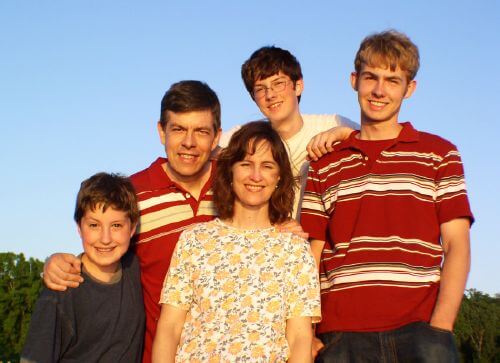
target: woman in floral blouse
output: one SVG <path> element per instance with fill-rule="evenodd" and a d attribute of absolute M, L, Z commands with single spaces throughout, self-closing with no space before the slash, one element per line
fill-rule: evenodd
<path fill-rule="evenodd" d="M 312 340 L 311 323 L 320 320 L 320 305 L 318 275 L 308 242 L 293 234 L 280 232 L 274 227 L 289 218 L 294 198 L 294 182 L 286 150 L 279 136 L 267 121 L 257 121 L 245 125 L 233 135 L 229 144 L 220 154 L 213 188 L 215 204 L 220 217 L 210 222 L 199 224 L 183 232 L 177 244 L 164 284 L 161 296 L 162 311 L 158 324 L 153 350 L 153 362 L 312 362 L 311 348 Z"/>

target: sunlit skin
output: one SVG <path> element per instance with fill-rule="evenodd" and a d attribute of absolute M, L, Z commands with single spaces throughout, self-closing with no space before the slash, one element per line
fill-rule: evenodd
<path fill-rule="evenodd" d="M 168 162 L 165 166 L 166 171 L 171 179 L 187 189 L 189 189 L 193 184 L 204 185 L 210 174 L 210 165 L 209 160 L 211 152 L 217 147 L 221 130 L 214 130 L 213 116 L 210 110 L 181 113 L 175 113 L 167 110 L 168 120 L 164 129 L 158 122 L 158 130 L 162 144 L 165 146 L 165 150 L 168 157 Z"/>
<path fill-rule="evenodd" d="M 269 143 L 266 141 L 261 141 L 257 146 L 254 154 L 247 154 L 244 160 L 235 163 L 232 168 L 233 178 L 233 190 L 236 196 L 234 204 L 234 216 L 248 215 L 249 211 L 254 216 L 259 215 L 258 220 L 264 221 L 265 224 L 270 225 L 268 214 L 268 204 L 272 194 L 274 192 L 279 181 L 280 169 L 273 157 Z"/>
<path fill-rule="evenodd" d="M 372 67 L 367 65 L 363 65 L 359 73 L 355 72 L 351 73 L 351 85 L 358 94 L 358 101 L 360 105 L 361 113 L 361 138 L 373 139 L 384 138 L 392 138 L 397 137 L 401 127 L 398 123 L 398 116 L 403 100 L 410 97 L 413 93 L 416 87 L 416 80 L 407 81 L 406 73 L 398 66 L 393 72 L 390 68 Z"/>
<path fill-rule="evenodd" d="M 289 77 L 281 72 L 264 79 L 256 81 L 254 85 L 254 91 L 263 87 L 267 89 L 262 97 L 254 97 L 255 102 L 264 116 L 268 118 L 274 128 L 280 135 L 285 140 L 294 135 L 300 130 L 303 124 L 299 109 L 298 96 L 302 95 L 303 87 L 303 80 L 301 79 L 294 83 Z M 286 88 L 282 91 L 278 92 L 271 90 L 271 85 L 277 82 L 286 82 Z"/>
<path fill-rule="evenodd" d="M 82 258 L 83 265 L 90 274 L 101 281 L 109 281 L 117 270 L 122 256 L 126 253 L 129 247 L 130 239 L 135 232 L 135 225 L 132 225 L 127 213 L 110 207 L 103 211 L 102 205 L 97 205 L 95 209 L 86 211 L 78 226 L 78 231 L 81 237 L 84 251 Z"/>

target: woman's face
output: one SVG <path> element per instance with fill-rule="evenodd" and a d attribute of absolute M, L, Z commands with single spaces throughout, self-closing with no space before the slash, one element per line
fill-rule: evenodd
<path fill-rule="evenodd" d="M 232 187 L 236 197 L 234 202 L 247 209 L 254 209 L 266 208 L 273 192 L 274 192 L 279 181 L 280 169 L 273 157 L 270 145 L 267 141 L 261 141 L 256 146 L 254 155 L 247 154 L 244 160 L 235 163 L 232 167 L 233 178 Z M 249 147 L 250 151 L 253 148 Z"/>

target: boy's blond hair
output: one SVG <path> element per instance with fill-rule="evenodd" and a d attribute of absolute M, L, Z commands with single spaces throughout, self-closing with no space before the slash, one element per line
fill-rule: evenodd
<path fill-rule="evenodd" d="M 361 71 L 363 65 L 367 65 L 371 67 L 378 67 L 389 68 L 392 72 L 399 66 L 406 74 L 408 82 L 414 79 L 419 69 L 419 52 L 417 46 L 404 34 L 395 30 L 388 30 L 382 32 L 373 34 L 366 37 L 362 42 L 355 58 L 354 64 L 357 74 Z"/>

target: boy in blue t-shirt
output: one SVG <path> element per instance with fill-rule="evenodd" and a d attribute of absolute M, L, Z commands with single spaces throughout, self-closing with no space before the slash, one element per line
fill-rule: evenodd
<path fill-rule="evenodd" d="M 77 198 L 74 216 L 82 241 L 84 252 L 81 257 L 84 281 L 78 289 L 69 289 L 62 292 L 43 289 L 37 302 L 31 321 L 30 328 L 22 354 L 21 362 L 52 362 L 67 361 L 90 362 L 104 361 L 109 362 L 141 362 L 144 327 L 144 312 L 140 281 L 140 273 L 138 261 L 131 252 L 127 252 L 139 218 L 139 214 L 135 192 L 128 178 L 115 174 L 99 173 L 82 182 Z"/>

